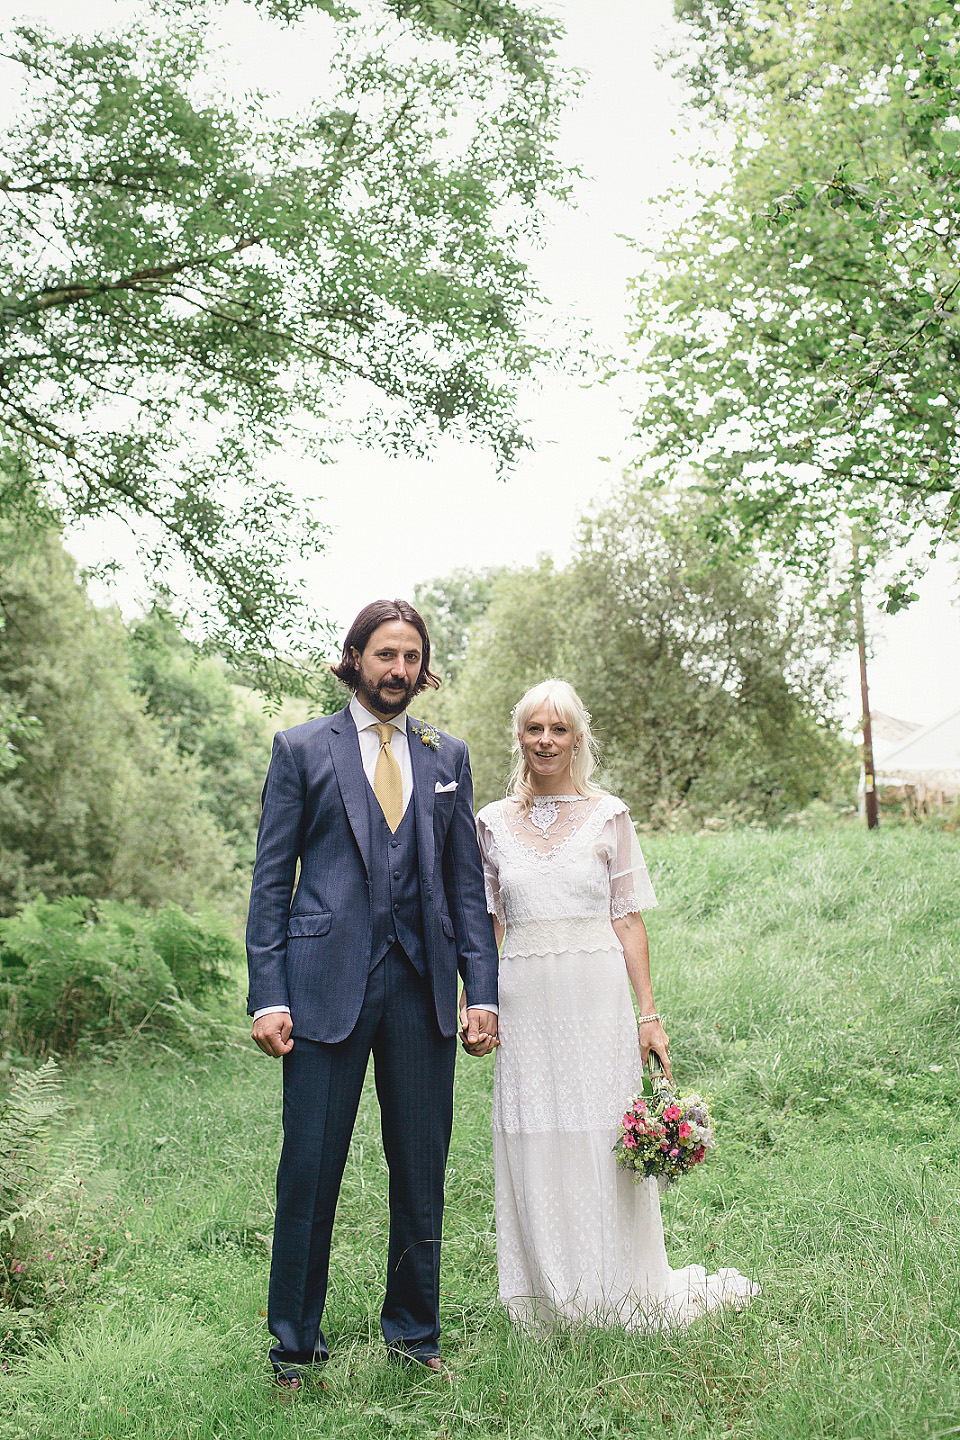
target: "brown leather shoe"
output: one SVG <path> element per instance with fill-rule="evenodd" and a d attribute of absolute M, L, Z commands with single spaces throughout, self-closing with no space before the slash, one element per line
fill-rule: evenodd
<path fill-rule="evenodd" d="M 425 1368 L 436 1374 L 449 1378 L 449 1372 L 446 1362 L 442 1356 L 438 1355 L 419 1356 L 406 1351 L 398 1347 L 390 1346 L 387 1351 L 388 1357 L 395 1364 L 413 1367 L 414 1366 Z"/>
<path fill-rule="evenodd" d="M 279 1393 L 278 1397 L 282 1403 L 291 1403 L 292 1400 L 301 1396 L 304 1388 L 304 1381 L 300 1375 L 286 1375 L 278 1372 L 274 1374 L 274 1385 Z"/>

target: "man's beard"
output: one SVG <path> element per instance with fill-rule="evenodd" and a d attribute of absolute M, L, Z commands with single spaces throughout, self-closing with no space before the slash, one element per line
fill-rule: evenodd
<path fill-rule="evenodd" d="M 407 682 L 381 681 L 375 688 L 368 684 L 361 674 L 357 681 L 357 697 L 365 707 L 376 713 L 391 716 L 399 713 L 406 708 L 413 694 L 413 685 Z"/>

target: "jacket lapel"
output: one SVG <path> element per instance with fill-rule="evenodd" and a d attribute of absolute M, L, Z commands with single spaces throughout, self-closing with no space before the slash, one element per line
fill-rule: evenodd
<path fill-rule="evenodd" d="M 417 827 L 417 840 L 420 863 L 421 883 L 429 886 L 434 866 L 434 809 L 437 766 L 437 751 L 422 742 L 415 728 L 418 722 L 407 719 L 407 733 L 413 778 L 413 796 Z"/>
<path fill-rule="evenodd" d="M 342 800 L 368 875 L 370 874 L 370 857 L 369 810 L 366 793 L 368 784 L 361 760 L 357 730 L 348 706 L 335 716 L 329 732 L 329 748 Z"/>

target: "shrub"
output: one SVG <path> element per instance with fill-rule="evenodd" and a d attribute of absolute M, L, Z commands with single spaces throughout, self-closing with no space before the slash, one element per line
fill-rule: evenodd
<path fill-rule="evenodd" d="M 80 1046 L 123 1038 L 143 1030 L 174 1027 L 183 1017 L 181 996 L 192 1001 L 228 985 L 231 963 L 240 951 L 219 919 L 195 919 L 173 904 L 153 913 L 133 904 L 95 903 L 81 897 L 70 897 L 51 902 L 41 899 L 24 906 L 17 916 L 0 921 L 0 983 L 7 1008 L 5 1028 L 7 1044 L 25 1055 L 71 1054 Z"/>
<path fill-rule="evenodd" d="M 124 933 L 137 934 L 141 943 L 145 939 L 168 968 L 179 994 L 196 1004 L 210 995 L 222 995 L 232 987 L 237 969 L 243 958 L 242 948 L 216 912 L 208 911 L 199 916 L 190 915 L 177 904 L 169 904 L 152 913 L 133 905 L 101 904 L 96 911 L 100 921 L 113 923 Z"/>

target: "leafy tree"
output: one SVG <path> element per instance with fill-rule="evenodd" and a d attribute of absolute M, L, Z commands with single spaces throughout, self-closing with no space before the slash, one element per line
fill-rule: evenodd
<path fill-rule="evenodd" d="M 389 449 L 423 450 L 438 431 L 455 427 L 489 443 L 504 464 L 526 443 L 514 413 L 515 383 L 547 353 L 532 330 L 535 293 L 522 255 L 544 202 L 566 186 L 552 153 L 560 93 L 551 46 L 556 30 L 536 9 L 495 0 L 362 0 L 356 8 L 326 0 L 262 0 L 265 14 L 292 23 L 312 8 L 327 13 L 334 56 L 309 115 L 273 122 L 259 100 L 211 99 L 204 6 L 181 2 L 173 19 L 131 27 L 125 34 L 62 38 L 22 23 L 5 38 L 6 75 L 23 83 L 18 119 L 0 139 L 0 501 L 10 504 L 38 481 L 65 518 L 118 514 L 135 524 L 157 568 L 186 557 L 201 583 L 195 607 L 213 648 L 239 659 L 274 694 L 298 678 L 278 657 L 304 643 L 310 617 L 283 563 L 320 545 L 323 527 L 262 465 L 267 453 L 289 445 L 306 419 L 321 457 L 343 427 Z"/>
<path fill-rule="evenodd" d="M 552 673 L 572 674 L 567 655 L 569 579 L 564 572 L 557 570 L 547 558 L 534 567 L 503 571 L 492 581 L 493 597 L 471 629 L 465 663 L 445 699 L 445 719 L 452 731 L 469 742 L 477 805 L 501 797 L 512 765 L 510 719 L 513 706 L 528 687 Z M 463 571 L 452 577 L 454 594 L 463 582 Z M 435 581 L 432 588 L 442 593 L 444 581 Z"/>
<path fill-rule="evenodd" d="M 957 438 L 960 270 L 960 124 L 957 107 L 959 5 L 945 0 L 786 0 L 678 0 L 676 10 L 685 27 L 682 67 L 695 102 L 726 120 L 734 143 L 723 181 L 688 220 L 676 227 L 637 284 L 636 328 L 645 398 L 637 428 L 651 467 L 663 476 L 690 472 L 717 503 L 704 511 L 715 536 L 746 544 L 756 537 L 782 558 L 820 580 L 835 539 L 855 524 L 877 550 L 898 549 L 920 531 L 933 547 L 960 534 Z M 888 587 L 890 609 L 911 598 L 905 571 Z"/>
<path fill-rule="evenodd" d="M 628 800 L 637 818 L 660 827 L 727 813 L 743 818 L 771 818 L 832 789 L 842 754 L 829 726 L 831 706 L 829 630 L 759 562 L 720 557 L 699 529 L 700 506 L 692 497 L 652 497 L 626 481 L 608 504 L 583 520 L 573 562 L 562 572 L 545 562 L 534 570 L 504 572 L 494 583 L 494 599 L 472 634 L 465 664 L 451 702 L 457 729 L 470 743 L 479 801 L 500 796 L 510 765 L 510 711 L 526 687 L 552 674 L 569 679 L 581 693 L 594 719 L 608 783 Z"/>
<path fill-rule="evenodd" d="M 270 758 L 270 744 L 264 718 L 240 703 L 221 662 L 201 656 L 196 646 L 184 637 L 171 610 L 157 603 L 146 617 L 131 626 L 131 681 L 146 699 L 146 710 L 181 756 L 192 758 L 203 803 L 231 843 L 238 865 L 244 869 L 252 863 L 260 812 L 260 793 Z"/>
<path fill-rule="evenodd" d="M 431 640 L 431 668 L 441 676 L 442 684 L 440 690 L 427 690 L 417 697 L 416 709 L 423 717 L 444 728 L 449 728 L 455 723 L 452 699 L 466 656 L 470 638 L 494 597 L 496 580 L 502 573 L 502 567 L 475 570 L 461 568 L 440 579 L 419 584 L 413 591 L 414 603 L 426 621 Z"/>
<path fill-rule="evenodd" d="M 638 816 L 666 826 L 688 815 L 699 819 L 727 810 L 740 817 L 768 819 L 832 790 L 842 753 L 830 727 L 833 706 L 831 625 L 786 588 L 772 568 L 746 557 L 732 559 L 718 552 L 702 528 L 702 507 L 695 497 L 652 497 L 628 481 L 606 506 L 584 520 L 572 573 L 571 611 L 580 632 L 575 671 L 594 718 L 611 784 L 626 797 Z"/>
<path fill-rule="evenodd" d="M 421 583 L 414 589 L 414 603 L 427 623 L 431 642 L 431 665 L 449 684 L 455 682 L 465 660 L 471 630 L 485 612 L 494 596 L 496 580 L 502 572 L 502 567 L 489 567 L 479 570 L 459 569 L 440 580 Z"/>
<path fill-rule="evenodd" d="M 149 716 L 129 680 L 128 638 L 119 618 L 92 606 L 53 527 L 26 537 L 7 524 L 0 528 L 0 601 L 4 621 L 0 636 L 0 696 L 5 706 L 30 719 L 29 729 L 18 738 L 19 762 L 0 782 L 0 913 L 8 913 L 39 892 L 51 899 L 65 895 L 134 899 L 151 906 L 171 900 L 191 908 L 211 896 L 227 897 L 232 893 L 234 855 L 206 806 L 196 760 L 180 754 Z"/>

